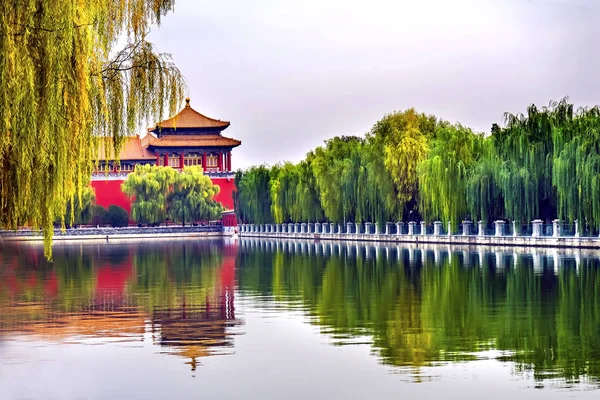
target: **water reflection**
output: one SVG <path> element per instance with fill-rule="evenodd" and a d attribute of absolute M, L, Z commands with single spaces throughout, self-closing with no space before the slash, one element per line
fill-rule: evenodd
<path fill-rule="evenodd" d="M 5 245 L 0 253 L 0 341 L 32 338 L 80 344 L 123 342 L 128 345 L 150 343 L 158 352 L 181 357 L 194 371 L 206 356 L 234 353 L 234 337 L 247 331 L 241 326 L 240 305 L 252 310 L 245 317 L 304 315 L 335 346 L 369 346 L 379 362 L 417 382 L 427 381 L 444 367 L 484 360 L 511 366 L 513 377 L 532 379 L 540 386 L 600 387 L 600 261 L 593 251 L 579 250 L 360 244 L 355 243 L 244 239 L 231 243 L 218 240 L 161 242 L 128 244 L 63 244 L 54 248 L 54 263 L 45 263 L 41 246 L 25 244 Z M 262 324 L 252 335 L 261 337 L 254 355 L 268 354 L 273 343 L 286 341 L 285 335 Z M 242 365 L 253 365 L 257 361 L 247 354 L 234 359 Z M 277 370 L 293 369 L 282 360 Z"/>
<path fill-rule="evenodd" d="M 494 350 L 497 361 L 514 363 L 514 374 L 533 378 L 542 384 L 571 386 L 580 383 L 598 385 L 600 381 L 600 292 L 599 260 L 592 251 L 579 250 L 504 248 L 491 249 L 418 245 L 380 246 L 376 244 L 321 242 L 301 242 L 243 239 L 240 247 L 238 279 L 242 293 L 270 294 L 281 300 L 300 299 L 313 321 L 339 345 L 370 337 L 373 347 L 383 363 L 399 367 L 420 380 L 422 368 L 490 357 L 489 350 Z"/>
<path fill-rule="evenodd" d="M 235 317 L 234 298 L 236 246 L 217 241 L 162 243 L 161 244 L 109 245 L 67 244 L 54 248 L 54 263 L 46 263 L 40 246 L 26 244 L 5 246 L 0 254 L 0 340 L 26 336 L 75 343 L 141 342 L 148 338 L 164 352 L 184 357 L 194 371 L 199 358 L 215 354 L 230 354 L 234 343 L 231 336 L 240 332 L 231 330 L 242 322 Z"/>

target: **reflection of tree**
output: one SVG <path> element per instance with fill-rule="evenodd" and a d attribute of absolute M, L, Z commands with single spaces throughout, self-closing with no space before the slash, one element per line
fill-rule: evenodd
<path fill-rule="evenodd" d="M 519 258 L 514 268 L 501 269 L 496 267 L 496 257 L 483 254 L 465 255 L 479 260 L 466 268 L 462 254 L 446 255 L 436 262 L 428 255 L 410 262 L 403 251 L 393 261 L 377 258 L 360 247 L 356 256 L 353 244 L 348 257 L 346 248 L 338 255 L 278 251 L 270 252 L 256 250 L 240 252 L 238 260 L 240 290 L 274 295 L 276 299 L 294 304 L 300 299 L 318 324 L 336 340 L 369 334 L 384 363 L 415 368 L 446 362 L 468 361 L 478 357 L 477 352 L 493 348 L 503 351 L 502 359 L 514 362 L 517 371 L 532 371 L 536 379 L 559 377 L 571 382 L 587 379 L 597 382 L 600 377 L 600 266 L 598 260 L 583 260 L 577 273 L 573 265 L 565 265 L 556 276 L 551 267 L 541 273 L 534 272 L 531 258 Z M 545 259 L 546 264 L 550 267 L 551 260 Z"/>

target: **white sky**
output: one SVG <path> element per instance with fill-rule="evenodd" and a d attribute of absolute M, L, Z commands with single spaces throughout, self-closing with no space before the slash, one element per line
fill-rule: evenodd
<path fill-rule="evenodd" d="M 568 95 L 576 105 L 597 105 L 600 92 L 600 0 L 390 0 L 348 1 L 328 0 L 177 0 L 175 8 L 152 33 L 150 39 L 159 51 L 170 53 L 188 81 L 192 107 L 210 117 L 232 121 L 224 135 L 242 140 L 242 145 L 233 152 L 233 168 L 284 160 L 299 161 L 310 150 L 329 138 L 338 135 L 363 134 L 386 113 L 411 107 L 453 122 L 460 122 L 477 130 L 488 132 L 493 122 L 500 122 L 503 112 L 522 112 L 532 101 L 541 106 Z"/>

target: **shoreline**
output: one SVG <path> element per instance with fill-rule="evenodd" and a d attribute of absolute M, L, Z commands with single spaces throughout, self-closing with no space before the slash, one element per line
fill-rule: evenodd
<path fill-rule="evenodd" d="M 52 238 L 53 242 L 78 241 L 103 241 L 153 239 L 197 238 L 216 237 L 222 237 L 226 235 L 221 226 L 176 227 L 168 227 L 142 228 L 136 227 L 114 228 L 87 228 L 69 229 L 65 231 L 57 230 Z M 0 232 L 0 242 L 43 242 L 43 237 L 40 231 L 21 230 L 19 231 L 4 231 Z"/>

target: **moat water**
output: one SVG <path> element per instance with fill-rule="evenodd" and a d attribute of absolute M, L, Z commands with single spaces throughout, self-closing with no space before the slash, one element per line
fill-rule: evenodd
<path fill-rule="evenodd" d="M 536 250 L 357 244 L 242 239 L 237 241 L 221 240 L 181 240 L 128 243 L 68 243 L 54 245 L 54 263 L 45 262 L 41 245 L 26 243 L 0 245 L 0 399 L 328 399 L 521 398 L 533 399 L 600 398 L 600 258 L 593 252 L 551 249 Z"/>

